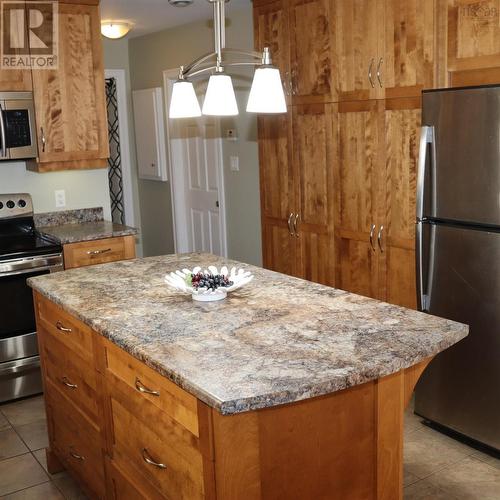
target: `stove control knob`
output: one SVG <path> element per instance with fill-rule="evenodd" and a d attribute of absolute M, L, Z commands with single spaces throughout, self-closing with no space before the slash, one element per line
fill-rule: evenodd
<path fill-rule="evenodd" d="M 8 200 L 6 204 L 7 208 L 12 209 L 15 207 L 15 203 L 11 200 Z"/>
<path fill-rule="evenodd" d="M 26 203 L 27 204 L 25 200 L 24 199 L 20 199 L 18 202 L 18 206 L 22 208 L 26 207 Z"/>
<path fill-rule="evenodd" d="M 0 211 L 3 207 L 3 204 L 4 203 L 0 202 Z"/>

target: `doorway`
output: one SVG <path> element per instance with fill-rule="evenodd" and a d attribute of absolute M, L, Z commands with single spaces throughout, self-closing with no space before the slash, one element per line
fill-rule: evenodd
<path fill-rule="evenodd" d="M 170 161 L 170 172 L 175 249 L 177 253 L 192 252 L 207 252 L 227 257 L 227 242 L 222 142 L 219 121 L 213 117 L 204 117 L 189 119 L 168 120 L 168 114 L 172 87 L 178 76 L 178 70 L 165 70 L 164 77 L 165 102 L 167 121 L 167 136 Z"/>

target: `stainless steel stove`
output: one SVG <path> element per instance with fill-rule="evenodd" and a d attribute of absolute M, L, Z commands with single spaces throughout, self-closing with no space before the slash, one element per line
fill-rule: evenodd
<path fill-rule="evenodd" d="M 33 217 L 33 206 L 30 194 L 0 194 L 0 402 L 11 400 L 42 392 L 41 379 L 32 291 L 26 284 L 26 278 L 63 270 L 62 246 L 36 230 Z"/>

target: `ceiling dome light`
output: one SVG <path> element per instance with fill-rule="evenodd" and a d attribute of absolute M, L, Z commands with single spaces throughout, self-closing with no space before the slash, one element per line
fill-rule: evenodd
<path fill-rule="evenodd" d="M 210 76 L 202 110 L 203 115 L 220 116 L 233 116 L 238 115 L 238 108 L 232 83 L 231 77 L 228 75 L 218 73 Z"/>
<path fill-rule="evenodd" d="M 172 95 L 169 113 L 169 118 L 184 118 L 197 117 L 201 116 L 201 112 L 198 100 L 192 83 L 185 80 L 177 80 L 173 85 Z"/>
<path fill-rule="evenodd" d="M 279 113 L 286 113 L 287 109 L 284 92 L 279 70 L 272 66 L 264 66 L 256 68 L 250 92 L 246 112 L 270 114 Z"/>
<path fill-rule="evenodd" d="M 119 21 L 102 21 L 101 24 L 101 34 L 107 38 L 112 39 L 118 39 L 122 38 L 129 33 L 132 27 L 130 23 Z"/>

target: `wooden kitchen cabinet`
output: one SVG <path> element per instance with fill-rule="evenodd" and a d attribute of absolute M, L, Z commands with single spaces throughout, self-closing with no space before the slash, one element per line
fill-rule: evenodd
<path fill-rule="evenodd" d="M 0 68 L 0 92 L 21 91 L 32 91 L 32 84 L 31 69 L 16 69 Z M 28 47 L 28 39 L 27 32 L 22 24 L 16 26 L 11 24 L 13 18 L 9 15 L 8 10 L 11 7 L 17 10 L 20 9 L 21 5 L 25 5 L 25 1 L 20 1 L 12 4 L 7 3 L 3 3 L 2 8 L 4 10 L 3 23 L 2 28 L 4 33 L 10 33 L 17 32 L 18 37 L 23 36 L 21 33 L 24 33 L 24 40 L 25 47 Z M 13 50 L 14 54 L 24 53 L 22 49 Z M 4 53 L 6 50 L 5 41 L 2 45 L 4 48 Z"/>
<path fill-rule="evenodd" d="M 71 243 L 63 245 L 64 265 L 65 269 L 69 269 L 79 267 L 135 258 L 135 237 L 132 235 L 127 236 L 107 238 L 96 240 Z"/>
<path fill-rule="evenodd" d="M 500 0 L 447 0 L 447 7 L 447 50 L 447 69 L 449 77 L 449 81 L 452 86 L 462 86 L 500 83 Z"/>
<path fill-rule="evenodd" d="M 99 10 L 97 5 L 85 5 L 59 2 L 59 57 L 57 70 L 36 70 L 32 72 L 39 155 L 37 159 L 28 163 L 28 168 L 39 172 L 70 169 L 106 167 L 109 154 L 102 47 L 101 43 Z"/>

